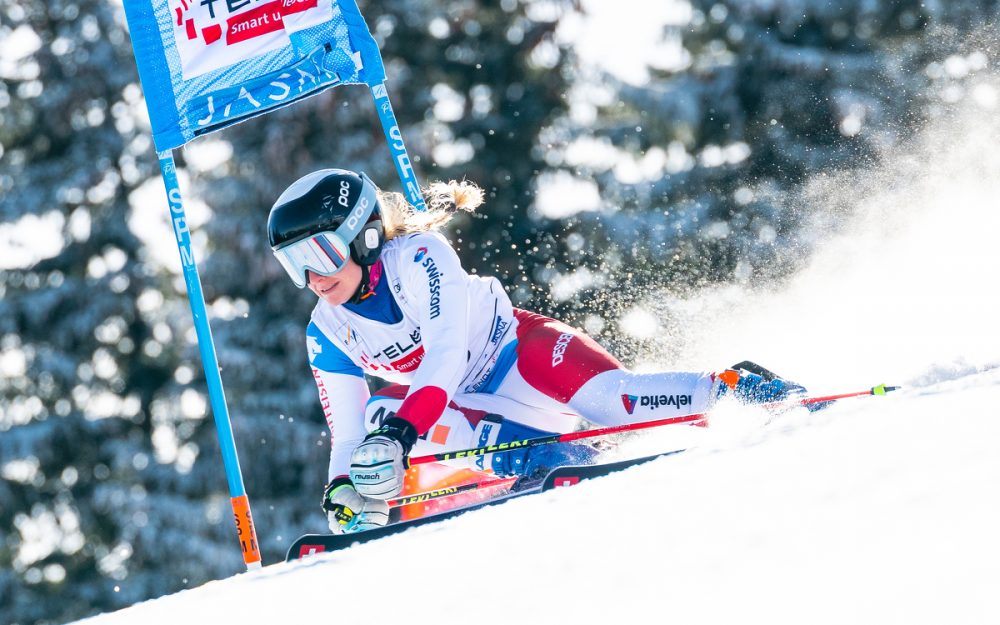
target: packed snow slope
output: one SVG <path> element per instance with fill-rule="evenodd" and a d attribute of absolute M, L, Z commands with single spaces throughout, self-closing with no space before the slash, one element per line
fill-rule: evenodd
<path fill-rule="evenodd" d="M 781 426 L 702 450 L 667 458 L 574 487 L 513 501 L 405 534 L 293 564 L 279 564 L 86 621 L 95 624 L 165 625 L 224 622 L 248 624 L 385 622 L 448 623 L 564 622 L 569 623 L 648 622 L 711 623 L 996 623 L 1000 617 L 1000 513 L 997 509 L 1000 368 L 912 388 L 904 396 L 856 400 L 815 415 L 784 419 Z"/>
<path fill-rule="evenodd" d="M 843 401 L 815 415 L 798 409 L 774 418 L 752 408 L 721 406 L 709 429 L 668 431 L 627 446 L 632 454 L 697 441 L 699 448 L 571 488 L 525 498 L 344 551 L 237 576 L 86 621 L 94 625 L 232 622 L 247 625 L 286 623 L 510 623 L 876 623 L 1000 623 L 1000 329 L 1000 244 L 998 133 L 979 122 L 970 133 L 957 126 L 888 168 L 826 183 L 815 195 L 849 193 L 857 199 L 855 212 L 820 232 L 811 264 L 776 293 L 734 288 L 703 293 L 681 303 L 692 319 L 686 330 L 698 339 L 681 365 L 733 362 L 750 357 L 820 392 L 854 391 L 882 382 L 906 386 L 894 395 Z"/>

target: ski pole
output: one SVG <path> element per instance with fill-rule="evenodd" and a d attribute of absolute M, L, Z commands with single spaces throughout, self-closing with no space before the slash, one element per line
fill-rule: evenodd
<path fill-rule="evenodd" d="M 799 402 L 803 405 L 807 405 L 855 397 L 873 395 L 880 396 L 902 388 L 899 386 L 889 386 L 882 384 L 863 391 L 849 393 L 804 399 Z"/>
<path fill-rule="evenodd" d="M 493 453 L 528 449 L 543 445 L 567 442 L 669 425 L 687 423 L 695 424 L 706 422 L 707 412 L 687 415 L 592 429 L 514 441 L 486 446 L 409 458 L 407 466 L 412 466 L 461 458 L 476 457 Z M 836 395 L 795 400 L 788 402 L 778 402 L 764 406 L 772 408 L 784 405 L 808 405 L 867 395 L 884 395 L 901 387 L 895 386 L 887 386 L 883 384 L 867 390 Z"/>
<path fill-rule="evenodd" d="M 495 487 L 512 486 L 520 477 L 496 477 L 477 482 L 473 482 L 402 497 L 386 501 L 390 508 L 400 507 L 416 503 L 420 503 L 436 499 L 448 498 L 462 493 Z"/>
<path fill-rule="evenodd" d="M 560 434 L 555 434 L 539 437 L 496 444 L 487 446 L 415 457 L 408 459 L 408 466 L 414 466 L 427 463 L 462 458 L 476 457 L 492 453 L 524 449 L 550 444 L 568 442 L 623 432 L 656 427 L 673 424 L 700 422 L 706 418 L 706 413 L 693 414 L 601 428 Z"/>

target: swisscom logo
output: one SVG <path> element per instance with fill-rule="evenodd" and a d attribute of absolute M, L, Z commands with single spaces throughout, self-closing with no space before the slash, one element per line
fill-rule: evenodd
<path fill-rule="evenodd" d="M 419 247 L 413 261 L 414 262 L 420 262 L 424 257 L 428 251 L 426 247 Z"/>

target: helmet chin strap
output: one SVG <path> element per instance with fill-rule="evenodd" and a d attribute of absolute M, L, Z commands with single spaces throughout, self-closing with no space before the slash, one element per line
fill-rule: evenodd
<path fill-rule="evenodd" d="M 370 285 L 370 265 L 360 265 L 362 270 L 361 280 L 360 281 L 357 289 L 349 301 L 352 304 L 358 304 L 372 293 Z"/>

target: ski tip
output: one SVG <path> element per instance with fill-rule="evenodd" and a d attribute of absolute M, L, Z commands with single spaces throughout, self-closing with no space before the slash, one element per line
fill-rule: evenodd
<path fill-rule="evenodd" d="M 890 392 L 898 390 L 903 387 L 899 386 L 889 386 L 884 384 L 880 384 L 872 388 L 871 393 L 873 395 L 885 395 Z"/>

